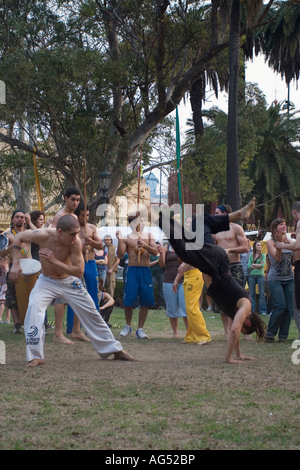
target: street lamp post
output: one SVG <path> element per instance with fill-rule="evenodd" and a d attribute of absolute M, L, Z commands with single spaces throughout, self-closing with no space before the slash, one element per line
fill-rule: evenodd
<path fill-rule="evenodd" d="M 107 193 L 110 187 L 111 179 L 111 175 L 106 168 L 102 173 L 99 174 L 99 193 L 101 197 L 100 209 L 102 209 L 104 204 L 107 205 L 109 201 L 109 196 L 108 198 Z M 105 219 L 105 216 L 107 211 L 105 209 L 104 211 L 100 210 L 100 214 L 101 220 L 100 224 L 103 225 L 103 219 Z"/>

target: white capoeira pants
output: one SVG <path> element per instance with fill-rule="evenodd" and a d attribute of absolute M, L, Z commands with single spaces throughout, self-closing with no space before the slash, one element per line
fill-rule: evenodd
<path fill-rule="evenodd" d="M 106 358 L 110 355 L 122 350 L 122 346 L 114 337 L 109 328 L 95 307 L 94 302 L 84 287 L 80 279 L 76 277 L 71 276 L 65 279 L 53 279 L 42 274 L 41 273 L 29 297 L 29 303 L 24 323 L 24 330 L 26 342 L 26 355 L 28 362 L 36 358 L 44 360 L 45 327 L 44 323 L 45 311 L 55 298 L 60 298 L 72 308 L 85 330 L 87 335 L 100 357 Z"/>

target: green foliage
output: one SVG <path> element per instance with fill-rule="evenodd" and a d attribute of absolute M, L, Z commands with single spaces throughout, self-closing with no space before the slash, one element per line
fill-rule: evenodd
<path fill-rule="evenodd" d="M 299 145 L 297 145 L 297 136 L 300 123 L 300 119 L 295 118 L 295 115 L 288 115 L 282 112 L 281 103 L 270 107 L 266 112 L 266 116 L 267 120 L 265 125 L 257 129 L 262 140 L 258 152 L 249 167 L 249 174 L 255 182 L 252 194 L 256 196 L 263 223 L 267 227 L 271 221 L 277 216 L 278 211 L 281 211 L 290 223 L 292 222 L 291 213 L 291 206 L 294 201 L 299 199 L 299 174 L 300 170 L 299 153 Z"/>
<path fill-rule="evenodd" d="M 226 113 L 216 108 L 203 112 L 203 116 L 206 120 L 204 135 L 199 137 L 196 142 L 192 131 L 187 132 L 187 138 L 184 148 L 184 173 L 185 183 L 192 189 L 196 191 L 198 202 L 207 203 L 224 199 L 226 192 L 226 163 L 228 118 Z M 238 123 L 240 170 L 240 186 L 243 199 L 247 199 L 253 187 L 254 182 L 248 171 L 249 165 L 258 153 L 263 140 L 260 130 L 265 126 L 267 121 L 266 112 L 266 102 L 264 96 L 255 85 L 247 84 L 244 101 L 240 103 L 238 113 Z"/>
<path fill-rule="evenodd" d="M 288 84 L 292 79 L 298 80 L 300 69 L 300 54 L 299 50 L 300 40 L 300 15 L 299 2 L 287 1 L 277 2 L 275 15 L 271 12 L 265 26 L 262 30 L 264 36 L 263 47 L 264 52 L 271 67 L 283 76 Z"/>

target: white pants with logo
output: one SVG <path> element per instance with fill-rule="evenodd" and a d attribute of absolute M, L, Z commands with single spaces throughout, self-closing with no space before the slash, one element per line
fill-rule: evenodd
<path fill-rule="evenodd" d="M 55 298 L 62 298 L 64 302 L 70 306 L 80 321 L 85 330 L 87 335 L 100 357 L 106 358 L 108 356 L 122 350 L 122 346 L 114 337 L 109 328 L 95 307 L 94 302 L 84 287 L 80 279 L 76 277 L 71 276 L 65 279 L 53 279 L 42 274 L 41 273 L 30 295 L 28 307 L 24 323 L 24 328 L 26 343 L 26 355 L 28 362 L 36 358 L 44 360 L 45 327 L 44 323 L 45 311 Z"/>

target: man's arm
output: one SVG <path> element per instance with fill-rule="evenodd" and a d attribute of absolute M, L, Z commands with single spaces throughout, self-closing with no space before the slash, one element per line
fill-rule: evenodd
<path fill-rule="evenodd" d="M 40 249 L 39 253 L 40 259 L 48 260 L 47 262 L 56 266 L 62 272 L 66 274 L 80 278 L 83 276 L 84 270 L 84 259 L 82 253 L 82 247 L 81 242 L 79 239 L 72 245 L 70 259 L 72 264 L 67 264 L 57 259 L 54 255 L 51 249 L 45 248 Z"/>
<path fill-rule="evenodd" d="M 30 229 L 23 232 L 18 233 L 14 238 L 11 247 L 12 266 L 10 270 L 9 277 L 12 282 L 17 282 L 18 277 L 22 275 L 22 270 L 20 266 L 21 253 L 22 247 L 22 243 L 34 243 L 39 244 L 40 239 L 44 239 L 45 235 L 44 230 L 40 229 L 32 230 Z"/>
<path fill-rule="evenodd" d="M 138 239 L 137 242 L 137 244 L 138 248 L 142 248 L 144 249 L 151 255 L 157 256 L 158 255 L 158 251 L 156 243 L 154 238 L 150 235 L 148 239 L 148 243 L 144 242 L 142 239 Z"/>
<path fill-rule="evenodd" d="M 127 243 L 126 238 L 123 238 L 121 233 L 122 232 L 118 231 L 116 233 L 117 240 L 118 238 L 117 256 L 119 259 L 119 260 L 123 258 L 124 257 L 127 250 Z"/>
<path fill-rule="evenodd" d="M 103 249 L 103 244 L 102 239 L 98 236 L 96 226 L 91 224 L 90 225 L 91 229 L 92 227 L 92 236 L 89 236 L 85 237 L 85 243 L 91 246 L 95 249 L 99 250 Z"/>

